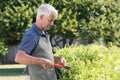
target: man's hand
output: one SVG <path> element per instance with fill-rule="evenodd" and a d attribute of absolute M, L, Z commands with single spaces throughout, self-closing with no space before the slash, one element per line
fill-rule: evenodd
<path fill-rule="evenodd" d="M 44 69 L 50 69 L 54 67 L 53 65 L 53 61 L 52 63 L 49 59 L 41 58 L 41 65 L 42 65 Z"/>
<path fill-rule="evenodd" d="M 55 63 L 59 64 L 63 63 L 66 64 L 66 60 L 62 57 L 58 56 L 54 56 L 54 59 Z"/>
<path fill-rule="evenodd" d="M 54 58 L 55 62 L 54 67 L 59 68 L 63 68 L 70 69 L 70 68 L 67 64 L 65 58 L 58 56 L 54 56 Z"/>

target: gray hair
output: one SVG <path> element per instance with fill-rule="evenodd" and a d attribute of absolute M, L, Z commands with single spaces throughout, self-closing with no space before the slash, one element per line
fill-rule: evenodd
<path fill-rule="evenodd" d="M 57 19 L 58 13 L 57 11 L 52 5 L 48 4 L 43 4 L 38 8 L 37 13 L 36 20 L 42 15 L 47 16 L 51 16 L 49 15 L 53 12 L 57 15 L 55 15 Z"/>

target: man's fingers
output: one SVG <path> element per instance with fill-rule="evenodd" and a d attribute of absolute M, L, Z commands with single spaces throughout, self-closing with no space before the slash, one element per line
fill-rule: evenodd
<path fill-rule="evenodd" d="M 52 62 L 50 60 L 43 58 L 43 64 L 42 65 L 44 69 L 49 69 L 54 67 Z"/>
<path fill-rule="evenodd" d="M 58 64 L 54 64 L 54 67 L 59 68 L 63 68 L 65 66 Z"/>

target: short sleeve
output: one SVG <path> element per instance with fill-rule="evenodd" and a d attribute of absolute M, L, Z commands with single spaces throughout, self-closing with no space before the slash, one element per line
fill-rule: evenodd
<path fill-rule="evenodd" d="M 34 40 L 36 40 L 34 35 L 30 34 L 25 34 L 27 35 L 24 35 L 21 41 L 19 48 L 19 50 L 23 50 L 24 51 L 28 54 L 30 54 L 32 51 L 36 46 L 36 41 Z"/>

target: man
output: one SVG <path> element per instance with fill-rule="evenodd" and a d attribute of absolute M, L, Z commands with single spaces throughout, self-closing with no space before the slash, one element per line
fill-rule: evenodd
<path fill-rule="evenodd" d="M 54 20 L 57 18 L 58 14 L 55 8 L 49 4 L 42 4 L 38 9 L 36 19 L 36 21 L 29 30 L 25 33 L 23 37 L 18 51 L 17 52 L 15 59 L 15 62 L 22 64 L 28 65 L 28 69 L 30 77 L 30 80 L 57 80 L 54 67 L 54 61 L 58 63 L 59 64 L 61 63 L 66 64 L 65 59 L 63 57 L 55 56 L 53 55 L 52 48 L 50 42 L 48 33 L 45 31 L 48 30 L 53 24 L 54 26 Z"/>

